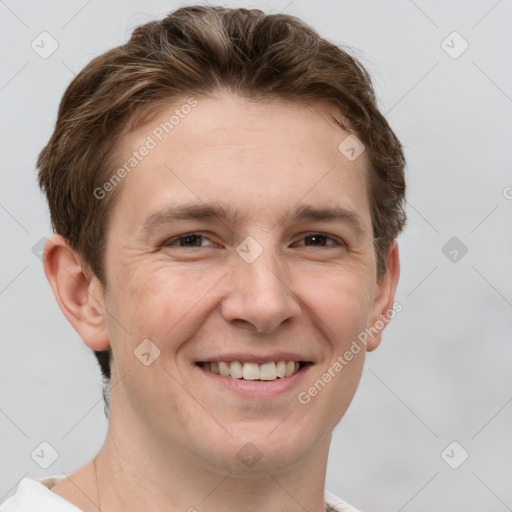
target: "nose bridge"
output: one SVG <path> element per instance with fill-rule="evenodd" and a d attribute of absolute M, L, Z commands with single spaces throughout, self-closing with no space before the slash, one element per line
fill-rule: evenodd
<path fill-rule="evenodd" d="M 228 295 L 225 300 L 223 313 L 227 320 L 251 324 L 259 331 L 272 331 L 288 318 L 298 314 L 299 307 L 294 297 L 286 268 L 283 264 L 270 237 L 266 237 L 265 243 L 259 241 L 252 237 L 248 237 L 236 248 L 237 258 Z"/>
<path fill-rule="evenodd" d="M 283 294 L 289 293 L 287 278 L 284 274 L 282 262 L 279 261 L 279 257 L 276 253 L 276 249 L 270 237 L 267 237 L 265 244 L 251 237 L 247 237 L 237 248 L 237 252 L 241 259 L 237 265 L 237 273 L 240 279 L 245 282 L 244 293 L 248 292 L 253 295 L 254 303 L 263 302 L 270 299 L 276 300 Z M 257 297 L 260 296 L 262 300 Z"/>

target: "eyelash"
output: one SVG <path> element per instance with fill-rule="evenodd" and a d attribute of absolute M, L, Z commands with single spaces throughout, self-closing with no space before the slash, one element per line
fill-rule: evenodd
<path fill-rule="evenodd" d="M 344 241 L 335 237 L 319 232 L 310 232 L 303 235 L 301 239 L 302 240 L 305 238 L 312 236 L 320 235 L 320 236 L 335 242 L 335 244 L 324 246 L 315 246 L 313 245 L 308 247 L 319 247 L 323 248 L 327 247 L 340 246 L 346 246 Z M 180 239 L 195 235 L 203 238 L 208 239 L 206 236 L 196 232 L 191 232 L 189 233 L 185 233 L 169 239 L 165 241 L 162 245 L 164 247 L 171 247 L 173 243 L 179 241 Z M 204 248 L 201 246 L 197 247 L 193 246 L 177 246 L 178 249 L 197 249 Z"/>

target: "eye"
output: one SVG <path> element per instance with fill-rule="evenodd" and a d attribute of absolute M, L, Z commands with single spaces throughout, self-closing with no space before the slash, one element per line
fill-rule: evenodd
<path fill-rule="evenodd" d="M 162 245 L 163 247 L 192 248 L 206 247 L 208 245 L 203 245 L 202 241 L 208 241 L 208 238 L 199 233 L 191 232 L 193 233 L 186 233 L 166 240 Z M 346 246 L 345 242 L 339 238 L 321 233 L 308 233 L 302 237 L 302 240 L 306 241 L 305 246 L 318 247 L 341 246 Z M 331 240 L 330 244 L 326 243 Z"/>
<path fill-rule="evenodd" d="M 176 245 L 180 248 L 190 248 L 203 247 L 201 240 L 208 240 L 205 236 L 198 233 L 186 233 L 167 240 L 161 246 L 167 247 Z"/>
<path fill-rule="evenodd" d="M 321 233 L 310 233 L 303 236 L 302 240 L 312 242 L 312 247 L 320 247 L 331 246 L 335 245 L 342 246 L 346 245 L 341 239 Z M 329 240 L 335 243 L 327 245 L 323 243 Z"/>

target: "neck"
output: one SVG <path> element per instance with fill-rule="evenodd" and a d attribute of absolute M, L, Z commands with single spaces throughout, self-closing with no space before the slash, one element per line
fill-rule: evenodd
<path fill-rule="evenodd" d="M 297 512 L 307 510 L 314 512 L 325 512 L 324 490 L 327 459 L 331 435 L 327 436 L 308 454 L 288 467 L 271 469 L 241 471 L 216 467 L 201 460 L 187 448 L 178 445 L 165 447 L 165 443 L 160 440 L 148 440 L 147 432 L 122 431 L 112 417 L 105 442 L 95 459 L 98 483 L 100 509 L 106 512 L 129 512 L 133 510 L 149 509 L 155 512 L 176 512 L 180 511 L 199 512 L 206 510 L 222 510 L 226 512 L 244 511 L 253 512 L 264 510 L 268 512 Z"/>

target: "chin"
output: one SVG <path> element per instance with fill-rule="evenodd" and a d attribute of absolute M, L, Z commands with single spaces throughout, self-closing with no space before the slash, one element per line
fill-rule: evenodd
<path fill-rule="evenodd" d="M 244 423 L 237 428 L 229 429 L 232 437 L 225 436 L 219 441 L 208 443 L 204 448 L 209 452 L 206 456 L 210 463 L 216 467 L 242 477 L 253 476 L 261 472 L 261 476 L 268 476 L 268 473 L 277 474 L 290 468 L 300 463 L 317 444 L 313 441 L 317 437 L 317 442 L 323 438 L 321 433 L 314 434 L 309 428 L 305 429 L 293 421 L 287 424 L 292 415 L 288 419 L 281 422 L 268 421 Z M 213 450 L 217 448 L 222 448 L 222 452 Z"/>

